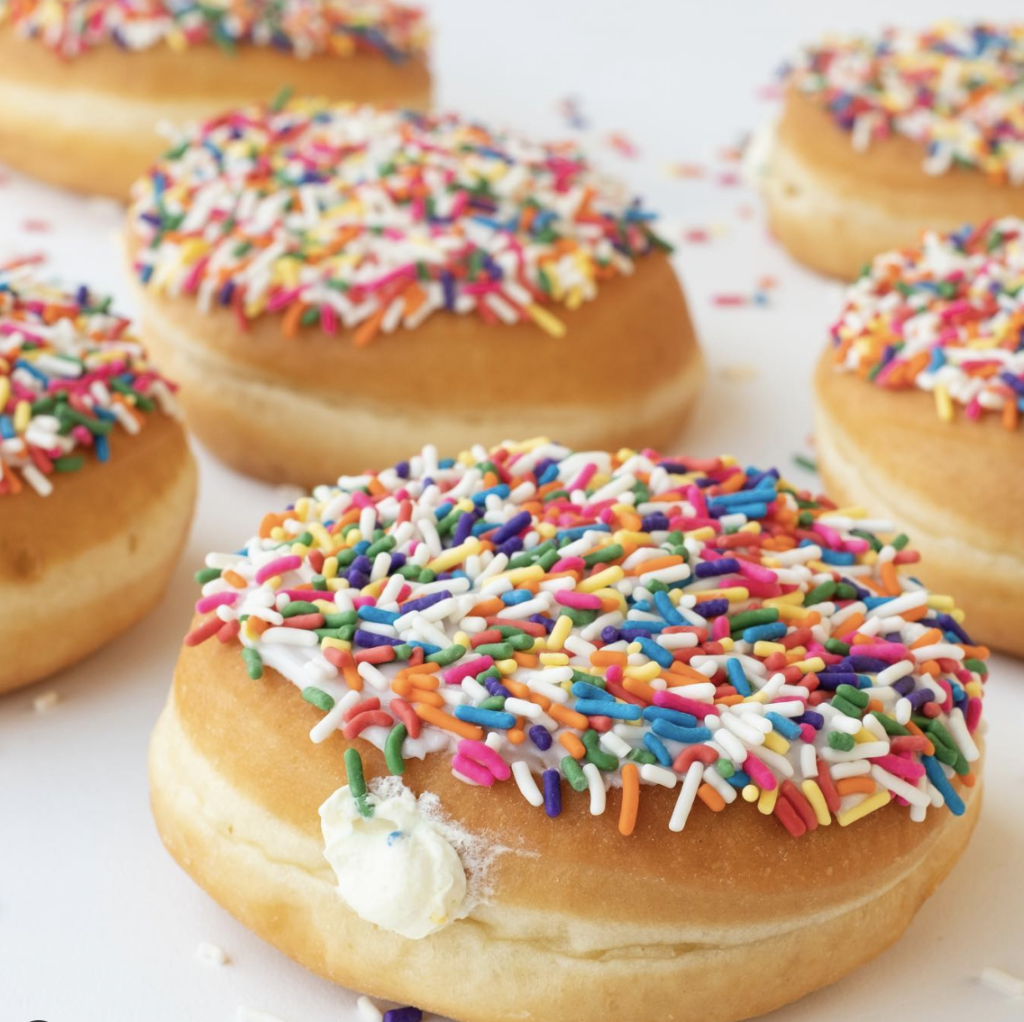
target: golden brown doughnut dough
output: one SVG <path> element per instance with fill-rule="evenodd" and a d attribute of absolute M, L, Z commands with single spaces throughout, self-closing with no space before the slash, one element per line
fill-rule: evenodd
<path fill-rule="evenodd" d="M 269 669 L 261 681 L 250 681 L 236 650 L 212 641 L 181 654 L 170 699 L 150 748 L 151 799 L 162 839 L 182 867 L 240 921 L 305 966 L 340 983 L 470 1022 L 512 1022 L 526 1018 L 578 1022 L 613 1016 L 622 1022 L 721 1022 L 763 1013 L 844 975 L 891 945 L 964 848 L 981 807 L 980 789 L 961 790 L 969 807 L 963 817 L 933 812 L 919 825 L 894 804 L 846 829 L 833 824 L 795 841 L 752 805 L 735 804 L 725 813 L 694 812 L 684 832 L 672 835 L 664 827 L 677 793 L 645 788 L 635 834 L 626 840 L 615 830 L 620 795 L 610 790 L 607 814 L 588 816 L 585 796 L 562 787 L 566 809 L 557 821 L 528 806 L 511 783 L 485 791 L 454 780 L 445 755 L 409 761 L 405 779 L 415 792 L 432 790 L 455 821 L 510 848 L 493 863 L 493 899 L 424 940 L 411 941 L 362 921 L 335 895 L 334 876 L 324 858 L 317 808 L 344 780 L 342 735 L 313 746 L 307 733 L 321 715 L 298 698 L 294 686 Z M 358 739 L 368 778 L 387 773 L 381 754 Z"/>
<path fill-rule="evenodd" d="M 548 435 L 568 445 L 614 449 L 630 445 L 669 445 L 678 434 L 704 377 L 703 361 L 681 288 L 666 256 L 656 252 L 639 260 L 633 275 L 603 281 L 598 297 L 575 310 L 557 310 L 568 328 L 565 337 L 553 338 L 532 323 L 488 325 L 472 317 L 438 312 L 413 330 L 401 329 L 360 348 L 346 335 L 328 336 L 313 327 L 292 338 L 282 336 L 279 317 L 261 317 L 242 332 L 230 311 L 199 312 L 190 298 L 172 300 L 138 289 L 141 330 L 156 359 L 182 384 L 181 400 L 194 432 L 221 458 L 241 471 L 273 481 L 289 481 L 308 486 L 384 463 L 394 463 L 428 439 L 444 454 L 453 455 L 473 441 L 491 446 L 511 437 Z"/>
<path fill-rule="evenodd" d="M 382 56 L 361 54 L 341 58 L 321 53 L 302 60 L 289 53 L 256 46 L 241 46 L 233 53 L 215 45 L 197 45 L 178 52 L 164 45 L 130 51 L 108 43 L 66 61 L 59 58 L 37 41 L 23 39 L 8 25 L 0 30 L 0 160 L 36 178 L 78 191 L 127 201 L 130 185 L 170 144 L 156 130 L 159 123 L 182 124 L 214 115 L 222 109 L 270 99 L 286 86 L 301 94 L 426 109 L 430 101 L 430 73 L 425 57 L 415 55 L 399 65 Z"/>
<path fill-rule="evenodd" d="M 1024 588 L 1024 472 L 1024 432 L 1005 429 L 997 415 L 987 415 L 977 422 L 944 422 L 936 415 L 933 396 L 917 391 L 893 393 L 833 368 L 833 353 L 829 347 L 820 358 L 815 376 L 815 439 L 818 467 L 829 493 L 841 504 L 863 506 L 873 517 L 885 517 L 910 535 L 914 547 L 922 553 L 922 564 L 914 570 L 933 591 L 954 595 L 966 615 L 965 628 L 977 640 L 1018 655 L 1024 655 L 1020 595 Z"/>
<path fill-rule="evenodd" d="M 924 148 L 907 138 L 894 135 L 859 151 L 853 146 L 849 132 L 836 125 L 828 111 L 792 87 L 786 91 L 785 105 L 759 179 L 767 206 L 770 229 L 799 262 L 831 276 L 852 280 L 876 254 L 915 243 L 925 229 L 947 231 L 994 217 L 1024 214 L 1024 188 L 995 180 L 975 169 L 956 166 L 939 175 L 928 175 L 922 167 Z"/>
<path fill-rule="evenodd" d="M 60 476 L 51 495 L 43 497 L 27 486 L 16 496 L 0 496 L 0 693 L 23 686 L 63 668 L 94 651 L 143 618 L 160 598 L 185 540 L 195 498 L 196 472 L 183 427 L 169 416 L 153 412 L 137 437 L 116 430 L 109 437 L 111 461 L 101 466 L 91 457 L 78 472 Z"/>

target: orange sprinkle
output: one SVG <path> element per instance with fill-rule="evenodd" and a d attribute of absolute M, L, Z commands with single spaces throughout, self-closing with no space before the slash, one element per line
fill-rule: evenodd
<path fill-rule="evenodd" d="M 918 737 L 924 738 L 927 743 L 926 747 L 923 751 L 925 755 L 934 755 L 935 750 L 933 745 L 927 735 L 912 721 L 908 721 L 905 726 L 912 734 Z"/>
<path fill-rule="evenodd" d="M 246 580 L 242 578 L 239 574 L 230 569 L 223 572 L 221 578 L 234 588 L 246 588 L 247 584 Z"/>
<path fill-rule="evenodd" d="M 626 666 L 627 662 L 627 654 L 617 651 L 610 651 L 598 650 L 590 655 L 590 662 L 592 666 L 609 666 L 613 665 Z"/>
<path fill-rule="evenodd" d="M 621 773 L 622 785 L 622 797 L 618 827 L 620 834 L 627 837 L 633 833 L 637 818 L 639 803 L 639 770 L 634 762 L 625 762 L 622 767 Z"/>
<path fill-rule="evenodd" d="M 622 687 L 629 693 L 642 699 L 648 703 L 654 703 L 654 689 L 644 682 L 638 679 L 629 677 L 625 677 L 622 681 Z"/>
<path fill-rule="evenodd" d="M 580 760 L 586 755 L 586 749 L 579 737 L 573 733 L 566 731 L 559 736 L 558 741 L 565 749 L 573 759 Z"/>
<path fill-rule="evenodd" d="M 407 697 L 408 701 L 434 707 L 441 710 L 445 705 L 444 699 L 438 692 L 434 691 L 419 689 L 414 687 L 409 690 Z"/>
<path fill-rule="evenodd" d="M 585 730 L 589 728 L 589 721 L 587 717 L 560 704 L 552 702 L 547 711 L 552 718 L 557 722 L 579 730 Z"/>
<path fill-rule="evenodd" d="M 631 569 L 626 572 L 627 575 L 637 576 L 681 564 L 685 561 L 680 555 L 669 555 L 668 556 L 653 558 L 641 562 Z"/>
<path fill-rule="evenodd" d="M 725 807 L 725 802 L 719 792 L 706 782 L 703 782 L 697 790 L 697 795 L 713 812 L 721 812 Z"/>
<path fill-rule="evenodd" d="M 865 776 L 853 776 L 835 782 L 836 793 L 842 797 L 857 794 L 865 794 L 869 795 L 875 792 L 876 788 L 876 783 L 871 777 Z"/>
<path fill-rule="evenodd" d="M 513 654 L 513 658 L 520 667 L 529 668 L 535 668 L 539 663 L 539 659 L 538 655 L 526 652 L 520 652 L 518 651 Z"/>
<path fill-rule="evenodd" d="M 705 683 L 710 679 L 688 665 L 680 661 L 674 661 L 669 670 L 670 674 L 678 676 L 681 680 L 672 679 L 673 684 L 683 684 L 681 685 L 700 683 Z"/>
<path fill-rule="evenodd" d="M 523 721 L 520 717 L 516 727 L 510 729 L 506 732 L 506 736 L 509 743 L 513 745 L 520 745 L 525 741 L 526 735 L 523 725 Z"/>
<path fill-rule="evenodd" d="M 489 617 L 495 615 L 505 608 L 505 605 L 501 599 L 497 598 L 489 598 L 478 603 L 470 610 L 469 616 Z"/>
<path fill-rule="evenodd" d="M 368 345 L 376 335 L 387 311 L 389 306 L 385 304 L 357 327 L 353 335 L 353 344 L 357 347 L 362 347 Z M 291 308 L 300 307 L 298 303 Z"/>
<path fill-rule="evenodd" d="M 432 706 L 421 703 L 416 703 L 413 708 L 420 719 L 435 726 L 471 740 L 482 741 L 484 736 L 481 728 L 468 722 L 462 721 L 447 713 Z"/>

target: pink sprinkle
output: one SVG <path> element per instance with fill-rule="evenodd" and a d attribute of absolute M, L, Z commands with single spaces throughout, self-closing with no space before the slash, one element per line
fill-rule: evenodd
<path fill-rule="evenodd" d="M 980 721 L 982 709 L 982 702 L 979 697 L 973 696 L 968 699 L 967 712 L 965 716 L 966 724 L 969 731 L 973 733 L 977 728 Z"/>
<path fill-rule="evenodd" d="M 239 593 L 230 591 L 225 591 L 206 596 L 200 599 L 195 605 L 195 609 L 197 613 L 204 614 L 215 609 L 220 606 L 229 606 L 234 604 L 237 600 Z"/>
<path fill-rule="evenodd" d="M 461 739 L 457 746 L 458 753 L 486 768 L 495 779 L 502 781 L 507 780 L 511 775 L 511 770 L 508 764 L 498 753 L 483 742 L 469 739 Z"/>
<path fill-rule="evenodd" d="M 464 755 L 457 754 L 452 758 L 451 765 L 453 770 L 482 786 L 489 787 L 493 786 L 495 778 L 486 768 Z"/>
<path fill-rule="evenodd" d="M 455 665 L 443 673 L 447 684 L 460 684 L 466 677 L 474 676 L 491 667 L 494 663 L 493 657 L 487 655 Z"/>
<path fill-rule="evenodd" d="M 922 764 L 890 754 L 871 759 L 871 762 L 892 774 L 912 782 L 916 781 L 926 773 Z"/>
<path fill-rule="evenodd" d="M 623 672 L 621 666 L 617 664 L 612 664 L 607 667 L 605 675 L 606 681 L 617 683 L 621 682 L 623 676 Z"/>
<path fill-rule="evenodd" d="M 897 643 L 881 642 L 866 644 L 855 644 L 851 651 L 861 656 L 872 657 L 894 663 L 907 658 L 911 658 L 911 654 L 905 645 Z"/>
<path fill-rule="evenodd" d="M 772 584 L 777 582 L 778 578 L 776 572 L 764 567 L 742 559 L 738 559 L 739 569 L 739 573 L 748 578 L 764 583 Z"/>
<path fill-rule="evenodd" d="M 580 557 L 565 557 L 555 563 L 550 570 L 550 574 L 556 574 L 561 572 L 576 571 L 582 571 L 586 569 L 585 561 Z"/>
<path fill-rule="evenodd" d="M 730 630 L 729 619 L 727 615 L 720 615 L 714 619 L 712 626 L 712 639 L 718 640 L 730 637 Z"/>
<path fill-rule="evenodd" d="M 743 764 L 743 769 L 759 787 L 765 790 L 774 790 L 777 786 L 777 780 L 767 766 L 750 751 Z"/>
<path fill-rule="evenodd" d="M 691 714 L 699 719 L 703 719 L 709 715 L 715 715 L 717 711 L 713 705 L 704 703 L 663 690 L 656 690 L 654 694 L 654 704 L 663 707 Z"/>
<path fill-rule="evenodd" d="M 354 609 L 358 609 L 365 606 L 376 606 L 376 598 L 372 596 L 357 596 L 352 599 Z"/>
<path fill-rule="evenodd" d="M 302 558 L 297 555 L 287 555 L 273 560 L 258 570 L 255 577 L 256 583 L 261 585 L 269 579 L 286 572 L 298 569 L 302 563 Z"/>
<path fill-rule="evenodd" d="M 602 604 L 601 600 L 597 595 L 567 590 L 558 590 L 554 593 L 556 602 L 564 606 L 581 610 L 596 610 L 601 608 Z"/>
<path fill-rule="evenodd" d="M 579 489 L 584 489 L 597 470 L 597 465 L 594 463 L 587 463 L 577 476 L 566 488 L 570 493 Z"/>

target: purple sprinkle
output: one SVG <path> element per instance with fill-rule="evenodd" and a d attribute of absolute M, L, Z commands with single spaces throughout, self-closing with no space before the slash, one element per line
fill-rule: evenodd
<path fill-rule="evenodd" d="M 552 769 L 544 770 L 542 777 L 544 794 L 545 813 L 551 818 L 555 818 L 561 814 L 562 808 L 560 775 L 559 771 Z"/>
<path fill-rule="evenodd" d="M 694 569 L 695 577 L 702 578 L 724 575 L 739 571 L 739 562 L 734 558 L 722 558 L 715 561 L 702 562 L 697 564 Z"/>
<path fill-rule="evenodd" d="M 530 727 L 527 733 L 534 745 L 542 751 L 548 750 L 552 744 L 552 738 L 550 733 L 541 724 L 535 724 Z"/>
<path fill-rule="evenodd" d="M 615 627 L 610 625 L 603 628 L 601 634 L 601 639 L 603 644 L 610 644 L 619 641 L 619 632 Z"/>
<path fill-rule="evenodd" d="M 532 523 L 532 515 L 527 510 L 515 515 L 495 531 L 489 539 L 498 546 L 515 537 Z"/>
<path fill-rule="evenodd" d="M 354 634 L 353 641 L 355 644 L 365 648 L 370 648 L 387 645 L 388 646 L 399 646 L 404 644 L 404 640 L 399 638 L 380 634 L 361 629 L 357 629 Z"/>
<path fill-rule="evenodd" d="M 935 694 L 931 688 L 923 688 L 906 696 L 906 697 L 915 710 L 919 710 L 926 703 L 935 699 Z"/>
<path fill-rule="evenodd" d="M 383 1018 L 383 1022 L 421 1022 L 423 1016 L 421 1009 L 409 1006 L 400 1008 L 391 1009 L 384 1013 Z"/>
<path fill-rule="evenodd" d="M 424 610 L 444 599 L 450 598 L 452 594 L 447 590 L 442 590 L 413 600 L 407 601 L 401 605 L 401 612 L 403 615 L 410 612 Z"/>
<path fill-rule="evenodd" d="M 793 718 L 794 722 L 798 724 L 808 724 L 816 730 L 820 730 L 824 725 L 824 716 L 816 711 L 811 710 L 807 710 L 798 717 Z"/>
<path fill-rule="evenodd" d="M 720 616 L 727 613 L 729 609 L 729 602 L 726 598 L 697 602 L 693 608 L 693 612 L 705 618 Z"/>

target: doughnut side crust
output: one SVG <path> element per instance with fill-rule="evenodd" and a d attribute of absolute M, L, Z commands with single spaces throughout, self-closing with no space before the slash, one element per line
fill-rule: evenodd
<path fill-rule="evenodd" d="M 489 443 L 544 434 L 581 448 L 658 445 L 674 442 L 704 379 L 704 366 L 683 293 L 668 258 L 657 252 L 640 260 L 633 275 L 604 281 L 596 299 L 573 311 L 552 307 L 568 328 L 564 337 L 554 339 L 534 324 L 488 325 L 472 317 L 439 312 L 411 331 L 403 328 L 357 348 L 347 334 L 332 336 L 307 328 L 291 338 L 282 335 L 280 316 L 257 318 L 243 332 L 229 310 L 199 311 L 193 299 L 171 299 L 138 289 L 141 333 L 160 364 L 183 383 L 182 401 L 195 433 L 230 465 L 266 479 L 295 481 L 310 486 L 339 473 L 366 469 L 367 465 L 398 460 L 429 438 L 443 453 L 454 454 L 471 442 Z"/>
<path fill-rule="evenodd" d="M 989 414 L 979 422 L 965 422 L 961 411 L 952 424 L 939 420 L 932 397 L 924 392 L 889 392 L 833 367 L 831 350 L 824 351 L 815 374 L 815 438 L 819 469 L 828 492 L 841 504 L 864 506 L 872 517 L 885 517 L 907 532 L 923 557 L 917 573 L 933 591 L 954 595 L 966 614 L 965 627 L 975 638 L 1011 653 L 1024 654 L 1024 640 L 1020 628 L 1020 593 L 1024 584 L 1024 523 L 1019 512 L 1024 498 L 1024 431 L 1004 429 L 998 415 Z"/>
<path fill-rule="evenodd" d="M 790 89 L 759 181 L 767 205 L 770 228 L 795 259 L 824 274 L 850 280 L 878 253 L 915 243 L 924 230 L 949 231 L 994 217 L 1024 214 L 1024 189 L 996 181 L 975 170 L 955 166 L 940 176 L 923 171 L 924 149 L 908 139 L 895 136 L 873 143 L 864 151 L 855 150 L 849 133 L 838 127 L 827 112 L 809 98 Z"/>
<path fill-rule="evenodd" d="M 22 687 L 63 668 L 95 651 L 145 616 L 157 602 L 176 563 L 191 520 L 196 488 L 195 466 L 181 424 L 166 416 L 153 414 L 136 438 L 116 432 L 110 436 L 111 462 L 102 466 L 89 461 L 79 472 L 56 478 L 53 494 L 44 498 L 27 488 L 18 496 L 0 498 L 0 693 Z"/>
<path fill-rule="evenodd" d="M 164 47 L 129 52 L 112 45 L 94 49 L 73 60 L 61 60 L 38 43 L 20 38 L 10 28 L 0 29 L 0 86 L 6 99 L 0 111 L 0 159 L 36 178 L 78 191 L 104 195 L 125 201 L 133 182 L 169 145 L 156 131 L 158 123 L 184 123 L 213 115 L 223 109 L 270 99 L 286 85 L 299 94 L 424 109 L 430 104 L 430 71 L 422 55 L 399 65 L 368 54 L 339 59 L 320 54 L 304 61 L 270 48 L 242 47 L 232 54 L 216 46 L 197 46 L 180 52 Z"/>
<path fill-rule="evenodd" d="M 365 923 L 335 895 L 333 874 L 323 858 L 317 808 L 344 780 L 342 734 L 314 746 L 307 733 L 319 716 L 274 670 L 250 681 L 235 650 L 211 642 L 181 653 L 170 701 L 155 731 L 150 750 L 151 800 L 162 839 L 181 866 L 229 911 L 289 956 L 337 982 L 473 1022 L 506 1022 L 531 1016 L 557 1022 L 584 1022 L 610 1006 L 624 1022 L 663 1017 L 679 1022 L 723 1022 L 765 1012 L 843 976 L 891 944 L 951 867 L 968 840 L 982 800 L 977 789 L 963 791 L 969 809 L 963 818 L 934 812 L 920 825 L 893 804 L 845 830 L 834 824 L 794 841 L 773 821 L 742 802 L 716 815 L 699 806 L 680 835 L 666 829 L 676 793 L 644 787 L 636 833 L 627 839 L 617 833 L 618 791 L 609 791 L 607 814 L 591 818 L 585 797 L 565 788 L 563 816 L 553 821 L 526 803 L 511 782 L 486 792 L 455 781 L 443 756 L 408 762 L 405 780 L 415 792 L 433 791 L 454 823 L 502 849 L 486 872 L 490 894 L 468 916 L 422 941 L 410 941 Z M 380 753 L 357 738 L 369 778 L 385 773 Z M 462 962 L 457 985 L 450 982 L 452 961 Z M 858 940 L 846 939 L 855 923 Z"/>

